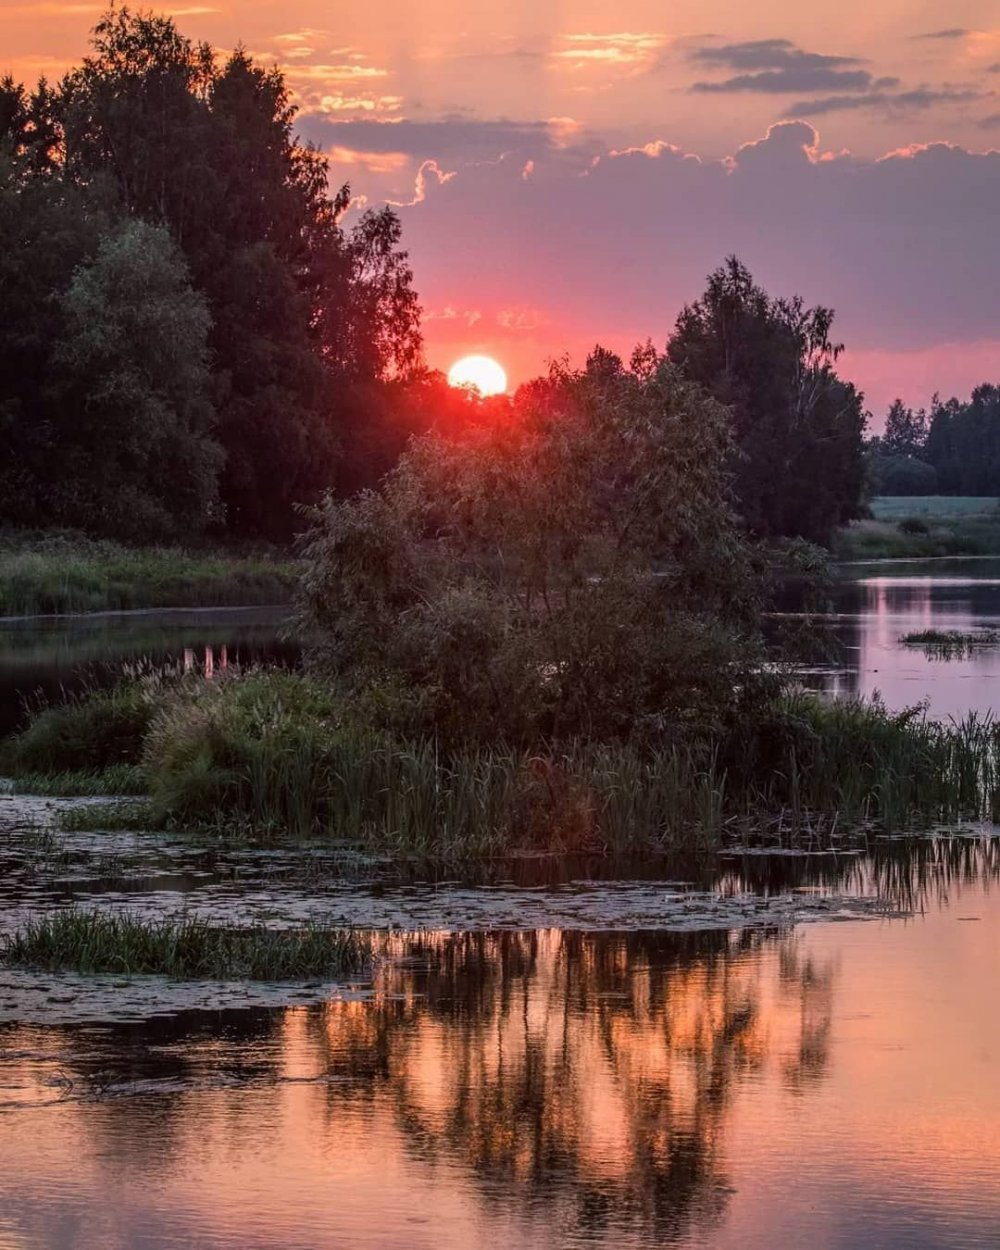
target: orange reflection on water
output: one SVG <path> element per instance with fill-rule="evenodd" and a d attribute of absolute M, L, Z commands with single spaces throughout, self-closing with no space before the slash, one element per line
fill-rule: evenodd
<path fill-rule="evenodd" d="M 815 925 L 797 933 L 581 934 L 560 932 L 393 936 L 370 999 L 106 1029 L 8 1029 L 2 1036 L 5 1059 L 2 1083 L 22 1082 L 22 1105 L 0 1110 L 0 1148 L 4 1161 L 0 1246 L 314 1246 L 517 1247 L 694 1245 L 714 1247 L 980 1245 L 1000 1214 L 1000 1094 L 996 1048 L 999 912 L 985 884 L 967 879 L 926 895 L 927 912 L 915 921 Z M 957 1239 L 907 1243 L 911 1221 L 951 1221 Z M 75 1082 L 70 1093 L 46 1084 L 57 1071 Z"/>

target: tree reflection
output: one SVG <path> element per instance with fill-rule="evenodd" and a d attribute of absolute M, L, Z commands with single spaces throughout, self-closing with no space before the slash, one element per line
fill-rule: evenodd
<path fill-rule="evenodd" d="M 721 1146 L 726 1117 L 739 1084 L 773 1063 L 787 1087 L 800 1092 L 821 1079 L 827 1067 L 833 971 L 802 957 L 794 935 L 760 932 L 586 934 L 550 932 L 438 935 L 397 939 L 372 1004 L 332 1004 L 309 1020 L 333 1074 L 350 1080 L 330 1086 L 332 1123 L 340 1100 L 360 1097 L 380 1106 L 387 1097 L 412 1152 L 422 1160 L 457 1159 L 474 1175 L 487 1202 L 509 1201 L 513 1188 L 529 1211 L 543 1204 L 548 1222 L 579 1231 L 634 1227 L 662 1240 L 677 1240 L 694 1225 L 712 1224 L 724 1211 L 728 1186 Z"/>

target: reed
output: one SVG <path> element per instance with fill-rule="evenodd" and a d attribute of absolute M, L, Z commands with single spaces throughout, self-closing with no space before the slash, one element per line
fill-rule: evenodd
<path fill-rule="evenodd" d="M 359 721 L 331 688 L 307 675 L 262 668 L 207 683 L 202 679 L 161 684 L 151 693 L 135 778 L 149 791 L 143 825 L 206 829 L 224 836 L 316 838 L 398 856 L 472 858 L 523 851 L 711 849 L 735 841 L 826 844 L 870 828 L 893 831 L 970 818 L 991 819 L 1000 812 L 1000 726 L 987 716 L 945 725 L 928 719 L 919 708 L 893 715 L 878 703 L 826 702 L 807 696 L 787 697 L 758 714 L 721 726 L 678 733 L 672 740 L 595 742 L 577 739 L 524 751 L 500 744 L 444 750 L 431 738 L 410 742 Z"/>
<path fill-rule="evenodd" d="M 353 931 L 314 926 L 288 931 L 257 928 L 220 928 L 192 919 L 148 921 L 130 913 L 67 909 L 27 923 L 21 930 L 0 940 L 0 962 L 12 966 L 93 974 L 160 975 L 178 979 L 251 980 L 276 981 L 354 975 L 364 970 L 372 954 L 368 943 Z"/>

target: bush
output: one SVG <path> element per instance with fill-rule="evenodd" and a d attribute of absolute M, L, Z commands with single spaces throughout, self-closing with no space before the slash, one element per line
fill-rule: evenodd
<path fill-rule="evenodd" d="M 926 521 L 919 518 L 912 517 L 903 519 L 899 524 L 898 528 L 901 533 L 909 535 L 924 535 L 930 533 L 930 528 Z"/>
<path fill-rule="evenodd" d="M 299 613 L 315 668 L 335 675 L 374 723 L 412 736 L 431 732 L 448 743 L 486 741 L 524 747 L 546 740 L 657 737 L 725 716 L 737 702 L 752 703 L 767 684 L 757 663 L 759 600 L 753 558 L 734 525 L 726 466 L 731 452 L 728 412 L 667 366 L 629 372 L 605 352 L 592 358 L 584 374 L 555 371 L 549 381 L 524 390 L 507 421 L 449 441 L 433 435 L 414 443 L 384 487 L 342 503 L 329 497 L 311 516 Z"/>
<path fill-rule="evenodd" d="M 106 691 L 87 691 L 63 704 L 44 707 L 33 716 L 24 730 L 0 744 L 0 770 L 14 775 L 78 772 L 89 774 L 117 765 L 137 764 L 142 754 L 142 745 L 154 711 L 149 691 L 143 683 L 127 683 Z"/>

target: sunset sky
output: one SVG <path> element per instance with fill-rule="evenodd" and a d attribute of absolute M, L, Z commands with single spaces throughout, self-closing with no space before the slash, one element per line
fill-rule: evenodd
<path fill-rule="evenodd" d="M 843 0 L 835 6 L 807 6 L 791 0 L 618 0 L 476 0 L 388 0 L 348 6 L 309 0 L 249 0 L 171 8 L 184 32 L 228 50 L 240 39 L 254 55 L 284 67 L 300 106 L 300 132 L 329 152 L 335 180 L 350 182 L 359 204 L 398 203 L 424 309 L 429 363 L 445 369 L 464 352 L 486 352 L 499 360 L 517 384 L 566 351 L 577 359 L 597 340 L 622 350 L 646 336 L 663 345 L 681 303 L 698 295 L 707 272 L 735 250 L 769 290 L 834 305 L 848 351 L 843 370 L 860 384 L 877 414 L 896 393 L 917 404 L 1000 375 L 1000 0 Z M 100 4 L 0 1 L 0 70 L 30 81 L 42 74 L 55 78 L 82 56 Z"/>

